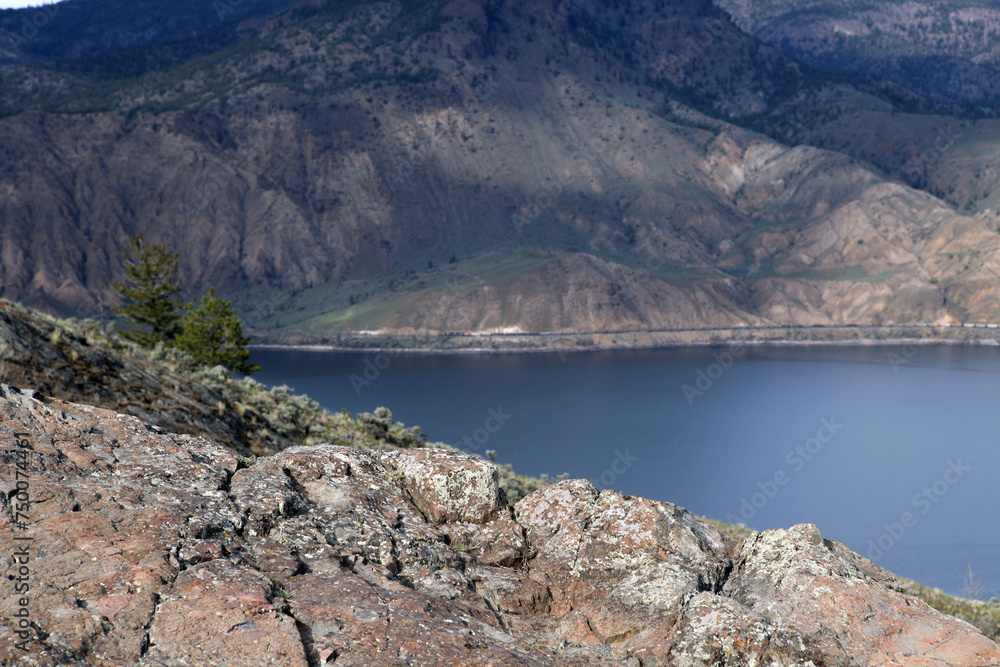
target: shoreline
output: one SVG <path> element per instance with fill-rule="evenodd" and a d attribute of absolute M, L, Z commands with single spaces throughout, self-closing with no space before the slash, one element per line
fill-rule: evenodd
<path fill-rule="evenodd" d="M 925 338 L 800 340 L 783 339 L 767 340 L 735 339 L 723 341 L 679 341 L 640 345 L 631 344 L 560 347 L 547 346 L 527 347 L 486 347 L 446 348 L 416 347 L 409 348 L 377 346 L 361 348 L 319 344 L 290 344 L 272 343 L 250 344 L 247 349 L 331 352 L 365 354 L 373 353 L 408 354 L 528 354 L 543 353 L 568 354 L 582 352 L 626 351 L 688 348 L 745 346 L 766 347 L 790 346 L 799 347 L 818 347 L 822 346 L 841 347 L 865 347 L 911 345 L 973 346 L 1000 347 L 1000 339 L 964 339 L 931 337 Z"/>

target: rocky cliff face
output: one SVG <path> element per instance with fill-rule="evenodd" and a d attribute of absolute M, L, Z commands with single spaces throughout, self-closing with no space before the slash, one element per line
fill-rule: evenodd
<path fill-rule="evenodd" d="M 158 432 L 132 416 L 22 393 L 5 384 L 0 395 L 0 448 L 6 465 L 0 479 L 6 511 L 0 521 L 5 593 L 0 597 L 0 658 L 5 664 L 284 665 L 915 665 L 1000 665 L 1000 649 L 974 629 L 900 592 L 890 575 L 807 525 L 752 534 L 738 544 L 677 506 L 598 490 L 583 480 L 567 481 L 542 488 L 511 507 L 497 485 L 497 468 L 474 456 L 432 449 L 373 452 L 332 445 L 292 448 L 249 465 L 212 440 Z"/>

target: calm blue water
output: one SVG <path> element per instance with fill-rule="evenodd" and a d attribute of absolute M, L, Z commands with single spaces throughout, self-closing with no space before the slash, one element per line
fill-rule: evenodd
<path fill-rule="evenodd" d="M 698 514 L 763 529 L 815 522 L 825 537 L 838 540 L 895 573 L 959 594 L 970 562 L 986 598 L 1000 594 L 1000 351 L 988 347 L 830 347 L 708 348 L 557 354 L 477 355 L 388 355 L 254 349 L 252 360 L 264 368 L 256 377 L 269 385 L 286 384 L 337 412 L 344 406 L 352 413 L 388 406 L 397 420 L 421 426 L 432 440 L 446 442 L 474 452 L 496 451 L 498 460 L 525 474 L 587 478 L 599 487 L 676 503 Z"/>

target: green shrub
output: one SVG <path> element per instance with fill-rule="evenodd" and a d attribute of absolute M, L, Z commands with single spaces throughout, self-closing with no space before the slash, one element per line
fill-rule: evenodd
<path fill-rule="evenodd" d="M 198 306 L 188 311 L 181 320 L 181 329 L 174 342 L 177 347 L 185 351 L 200 364 L 212 366 L 221 365 L 231 370 L 248 374 L 260 370 L 259 365 L 247 363 L 250 355 L 247 346 L 250 338 L 243 336 L 241 324 L 229 301 L 214 297 L 215 291 L 211 288 L 208 294 L 202 297 Z"/>
<path fill-rule="evenodd" d="M 114 281 L 111 286 L 127 302 L 114 310 L 135 328 L 119 329 L 121 336 L 150 348 L 161 342 L 172 340 L 179 331 L 178 323 L 182 307 L 177 297 L 181 290 L 181 283 L 177 276 L 179 254 L 169 254 L 163 245 L 147 245 L 140 234 L 130 238 L 130 253 L 122 253 L 126 260 L 126 282 Z"/>

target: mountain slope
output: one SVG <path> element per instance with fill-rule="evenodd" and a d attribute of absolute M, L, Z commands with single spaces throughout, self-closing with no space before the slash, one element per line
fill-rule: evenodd
<path fill-rule="evenodd" d="M 56 309 L 98 310 L 115 301 L 105 279 L 122 271 L 118 253 L 134 232 L 181 252 L 181 276 L 194 294 L 213 283 L 234 299 L 251 330 L 302 330 L 315 338 L 361 330 L 424 332 L 504 329 L 532 331 L 826 323 L 957 322 L 998 318 L 992 257 L 1000 238 L 987 222 L 963 214 L 937 198 L 895 182 L 881 162 L 845 156 L 830 134 L 814 138 L 822 148 L 786 145 L 733 123 L 782 133 L 821 131 L 853 113 L 896 114 L 935 106 L 878 81 L 827 79 L 741 33 L 708 3 L 514 3 L 461 1 L 353 8 L 325 2 L 302 3 L 231 48 L 164 72 L 151 86 L 124 81 L 106 112 L 74 115 L 32 111 L 0 118 L 0 277 L 4 295 Z M 793 123 L 774 126 L 801 98 L 826 92 L 831 95 Z"/>
<path fill-rule="evenodd" d="M 111 74 L 110 65 L 117 59 L 121 61 L 145 47 L 155 47 L 163 63 L 169 50 L 174 59 L 217 50 L 236 38 L 236 32 L 250 28 L 245 22 L 260 21 L 288 8 L 295 0 L 221 0 L 209 3 L 190 0 L 176 0 L 166 3 L 149 0 L 64 0 L 53 5 L 0 11 L 0 67 L 42 61 L 69 61 L 85 59 L 87 65 L 106 74 Z M 132 67 L 149 66 L 149 59 L 142 59 Z M 151 55 L 156 52 L 149 49 L 141 52 Z"/>
<path fill-rule="evenodd" d="M 961 0 L 910 0 L 902 3 L 883 0 L 860 0 L 848 3 L 823 0 L 752 0 L 717 0 L 716 4 L 731 14 L 742 29 L 803 62 L 823 69 L 867 73 L 898 84 L 918 94 L 938 100 L 996 107 L 1000 102 L 1000 10 L 992 3 Z"/>

